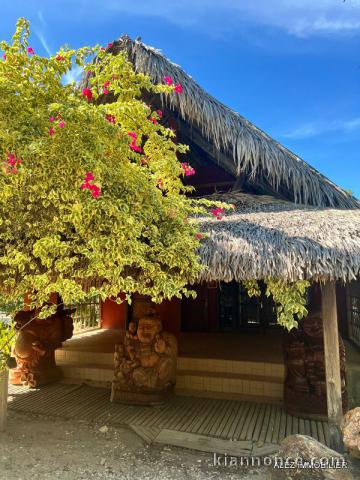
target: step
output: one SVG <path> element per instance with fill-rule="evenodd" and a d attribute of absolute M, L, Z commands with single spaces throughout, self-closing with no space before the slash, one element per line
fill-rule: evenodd
<path fill-rule="evenodd" d="M 206 372 L 178 370 L 177 375 L 177 390 L 189 390 L 205 392 L 217 392 L 233 394 L 249 395 L 270 397 L 281 400 L 283 396 L 283 381 L 277 377 L 267 376 L 254 376 L 246 374 L 227 374 L 215 372 Z"/>
<path fill-rule="evenodd" d="M 57 364 L 63 376 L 62 380 L 66 382 L 66 383 L 83 384 L 83 383 L 96 386 L 110 387 L 113 379 L 114 373 L 113 367 L 109 368 L 108 366 L 96 364 L 85 364 L 81 365 L 75 364 Z"/>
<path fill-rule="evenodd" d="M 207 358 L 196 358 L 179 356 L 177 360 L 177 366 L 178 370 L 188 370 L 204 372 L 204 371 L 231 374 L 248 374 L 254 376 L 264 376 L 277 377 L 283 382 L 285 375 L 285 368 L 284 364 L 276 363 L 272 363 L 226 360 Z M 108 353 L 72 350 L 64 348 L 56 350 L 55 355 L 57 364 L 77 364 L 82 365 L 86 363 L 105 365 L 112 367 L 114 363 L 114 353 Z"/>
<path fill-rule="evenodd" d="M 114 362 L 114 353 L 94 352 L 88 351 L 84 351 L 65 349 L 57 349 L 55 352 L 55 358 L 58 365 L 62 364 L 63 365 L 67 364 L 78 365 L 90 364 L 99 365 L 105 365 L 113 368 Z"/>
<path fill-rule="evenodd" d="M 282 363 L 274 363 L 234 360 L 227 360 L 207 358 L 182 357 L 180 356 L 177 363 L 178 370 L 189 370 L 203 372 L 211 372 L 231 374 L 247 374 L 253 376 L 258 376 L 277 377 L 280 381 L 284 381 L 285 375 L 285 365 Z"/>

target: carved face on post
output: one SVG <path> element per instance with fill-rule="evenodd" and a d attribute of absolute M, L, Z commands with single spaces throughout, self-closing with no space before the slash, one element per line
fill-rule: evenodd
<path fill-rule="evenodd" d="M 140 319 L 138 325 L 137 332 L 138 338 L 141 343 L 146 344 L 150 344 L 155 342 L 156 335 L 161 332 L 162 328 L 161 322 L 159 318 L 155 316 L 146 316 L 141 318 Z"/>

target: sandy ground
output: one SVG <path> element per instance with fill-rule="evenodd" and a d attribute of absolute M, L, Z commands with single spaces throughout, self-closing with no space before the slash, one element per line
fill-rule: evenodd
<path fill-rule="evenodd" d="M 52 480 L 56 479 L 67 480 L 119 479 L 144 480 L 217 479 L 268 480 L 268 473 L 265 467 L 254 469 L 239 467 L 213 467 L 213 455 L 194 451 L 164 446 L 146 445 L 132 430 L 110 427 L 104 433 L 99 430 L 103 425 L 95 425 L 40 416 L 10 412 L 7 431 L 0 434 L 0 480 Z"/>
<path fill-rule="evenodd" d="M 182 480 L 229 479 L 249 480 L 276 480 L 278 474 L 270 467 L 219 467 L 213 465 L 213 455 L 185 449 L 159 445 L 147 445 L 133 430 L 57 418 L 17 413 L 12 410 L 9 414 L 7 431 L 0 434 L 0 480 L 91 480 L 95 479 L 108 480 Z M 360 478 L 360 462 L 351 466 L 354 479 Z M 305 472 L 297 480 L 307 480 L 309 472 Z"/>

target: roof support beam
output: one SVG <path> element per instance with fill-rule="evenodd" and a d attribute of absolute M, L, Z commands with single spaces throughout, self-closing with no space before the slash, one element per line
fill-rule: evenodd
<path fill-rule="evenodd" d="M 340 369 L 339 341 L 337 315 L 336 290 L 335 281 L 330 281 L 321 286 L 322 296 L 322 314 L 323 328 L 324 348 L 326 379 L 327 403 L 328 418 L 330 435 L 330 448 L 342 453 L 344 449 L 342 441 L 340 426 L 343 414 L 342 407 L 341 382 Z"/>

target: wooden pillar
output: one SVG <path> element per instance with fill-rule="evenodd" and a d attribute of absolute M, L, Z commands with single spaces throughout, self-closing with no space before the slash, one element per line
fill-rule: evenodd
<path fill-rule="evenodd" d="M 330 434 L 330 447 L 339 452 L 343 451 L 342 437 L 340 427 L 343 413 L 342 408 L 341 383 L 340 369 L 339 346 L 336 294 L 336 285 L 334 281 L 330 281 L 321 286 L 322 296 L 322 313 L 323 327 L 324 347 L 326 378 L 327 402 L 328 419 Z"/>
<path fill-rule="evenodd" d="M 7 417 L 7 410 L 8 388 L 8 370 L 6 369 L 5 371 L 1 371 L 0 374 L 0 432 L 4 431 L 6 427 Z"/>

